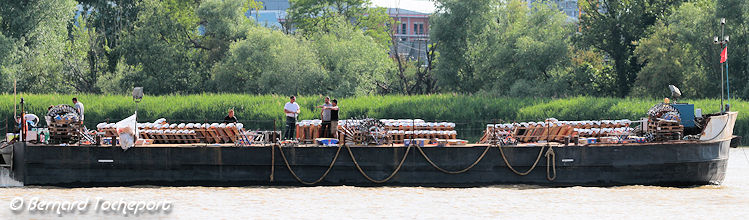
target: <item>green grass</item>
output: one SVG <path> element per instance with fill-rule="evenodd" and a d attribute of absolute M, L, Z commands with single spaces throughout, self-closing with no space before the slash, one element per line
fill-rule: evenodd
<path fill-rule="evenodd" d="M 406 96 L 398 95 L 353 97 L 338 99 L 341 110 L 341 118 L 365 116 L 380 118 L 418 118 L 430 121 L 450 121 L 458 123 L 459 132 L 473 138 L 479 134 L 488 122 L 538 121 L 551 117 L 563 120 L 638 119 L 645 116 L 647 109 L 662 100 L 651 99 L 580 97 L 560 99 L 504 98 L 447 94 Z M 275 121 L 275 126 L 282 126 L 283 120 L 282 106 L 288 101 L 288 97 L 273 95 L 206 94 L 189 95 L 146 96 L 139 105 L 139 122 L 151 121 L 163 117 L 172 122 L 184 121 L 197 122 L 219 121 L 225 116 L 227 109 L 234 108 L 238 118 L 250 128 L 272 129 Z M 76 95 L 85 106 L 86 124 L 91 129 L 98 123 L 107 121 L 116 122 L 132 114 L 136 106 L 129 96 L 113 95 Z M 47 106 L 59 104 L 71 104 L 72 95 L 46 94 L 21 94 L 26 103 L 26 111 L 42 116 L 46 113 Z M 743 113 L 749 112 L 749 101 L 732 100 L 732 110 L 740 112 L 734 133 L 738 135 L 749 136 L 749 116 Z M 311 119 L 319 117 L 319 111 L 313 107 L 322 104 L 322 96 L 303 96 L 297 98 L 302 110 L 300 119 Z M 12 121 L 13 109 L 13 94 L 0 95 L 0 127 Z M 702 108 L 704 114 L 719 111 L 720 100 L 712 99 L 680 100 L 695 104 L 696 108 Z"/>

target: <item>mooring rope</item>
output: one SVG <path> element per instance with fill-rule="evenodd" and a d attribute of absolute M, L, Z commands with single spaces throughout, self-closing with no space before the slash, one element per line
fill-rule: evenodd
<path fill-rule="evenodd" d="M 418 145 L 416 145 L 416 147 L 424 158 L 425 158 L 427 162 L 431 164 L 433 167 L 442 172 L 449 174 L 458 174 L 466 172 L 471 169 L 481 161 L 487 153 L 488 151 L 491 147 L 491 145 L 488 145 L 483 152 L 478 158 L 478 159 L 469 166 L 463 169 L 456 171 L 450 171 L 442 168 L 435 164 L 425 153 L 422 148 Z"/>
<path fill-rule="evenodd" d="M 396 168 L 389 176 L 384 179 L 380 180 L 376 180 L 368 176 L 363 170 L 356 160 L 349 146 L 348 145 L 344 146 L 346 147 L 358 171 L 368 180 L 375 183 L 384 183 L 388 181 L 396 175 L 401 168 L 405 161 L 407 157 L 411 147 L 411 145 L 408 146 L 404 155 L 398 166 Z"/>
<path fill-rule="evenodd" d="M 556 179 L 556 171 L 555 152 L 553 151 L 553 147 L 549 146 L 548 145 L 548 149 L 545 155 L 547 159 L 547 167 L 546 172 L 547 170 L 546 177 L 547 175 L 547 180 L 552 181 L 555 179 Z M 549 171 L 550 167 L 552 168 L 553 172 L 553 177 L 548 174 L 552 173 Z M 551 162 L 552 166 L 549 166 L 550 162 L 551 159 Z"/>
<path fill-rule="evenodd" d="M 506 157 L 502 149 L 502 144 L 497 144 L 498 149 L 499 148 L 502 158 L 509 169 L 516 174 L 522 176 L 528 175 L 532 170 L 534 170 L 540 160 L 540 159 L 544 152 L 544 146 L 541 146 L 541 148 L 537 157 L 535 161 L 529 170 L 522 172 L 517 171 L 514 167 L 512 167 Z"/>
<path fill-rule="evenodd" d="M 271 168 L 270 181 L 274 182 L 275 150 L 277 146 L 285 165 L 294 178 L 299 182 L 306 185 L 313 185 L 322 181 L 330 172 L 340 154 L 341 149 L 345 146 L 354 164 L 359 172 L 368 180 L 374 183 L 385 183 L 394 177 L 402 167 L 411 149 L 411 145 L 408 146 L 404 155 L 396 168 L 390 175 L 383 179 L 377 180 L 366 174 L 356 159 L 350 147 L 346 145 L 339 145 L 335 155 L 329 166 L 322 176 L 315 181 L 309 182 L 302 180 L 293 170 L 283 152 L 281 145 L 271 145 L 272 157 L 272 163 Z M 497 144 L 503 160 L 509 169 L 514 173 L 521 176 L 527 175 L 536 168 L 543 154 L 547 159 L 546 178 L 550 181 L 556 180 L 556 167 L 555 152 L 550 145 L 545 151 L 544 148 L 548 146 L 542 146 L 536 159 L 531 168 L 524 172 L 517 171 L 509 162 L 503 151 L 501 144 Z M 429 164 L 439 171 L 449 174 L 458 174 L 467 172 L 474 167 L 485 157 L 492 145 L 488 145 L 477 159 L 470 165 L 463 169 L 455 171 L 451 171 L 440 167 L 429 158 L 420 146 L 416 145 L 416 148 Z"/>
<path fill-rule="evenodd" d="M 286 166 L 294 178 L 299 182 L 306 185 L 313 185 L 318 183 L 322 181 L 329 173 L 337 160 L 338 157 L 341 150 L 342 146 L 339 146 L 335 155 L 329 166 L 322 176 L 316 180 L 311 182 L 308 182 L 301 179 L 293 170 L 288 162 L 287 158 L 286 158 L 280 145 L 278 145 L 279 150 L 280 154 L 282 157 Z"/>

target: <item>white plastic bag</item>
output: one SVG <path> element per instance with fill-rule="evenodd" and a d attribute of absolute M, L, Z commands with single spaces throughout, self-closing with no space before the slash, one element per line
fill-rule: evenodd
<path fill-rule="evenodd" d="M 117 130 L 117 133 L 120 138 L 120 144 L 122 149 L 126 150 L 134 145 L 135 142 L 138 138 L 138 134 L 136 124 L 136 117 L 137 117 L 136 113 L 131 116 L 116 123 L 115 126 Z"/>

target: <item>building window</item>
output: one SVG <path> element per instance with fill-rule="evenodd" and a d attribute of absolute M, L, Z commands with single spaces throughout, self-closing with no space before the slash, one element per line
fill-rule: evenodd
<path fill-rule="evenodd" d="M 414 27 L 413 31 L 414 29 L 414 34 L 417 35 L 423 35 L 424 33 L 424 24 L 422 23 L 414 23 Z"/>
<path fill-rule="evenodd" d="M 407 34 L 407 24 L 403 23 L 401 26 L 401 34 L 405 34 L 403 35 Z"/>

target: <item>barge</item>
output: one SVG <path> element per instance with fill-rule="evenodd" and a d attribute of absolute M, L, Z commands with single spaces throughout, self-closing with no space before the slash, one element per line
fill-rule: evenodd
<path fill-rule="evenodd" d="M 369 145 L 363 146 L 343 144 L 334 146 L 326 146 L 285 143 L 239 147 L 234 144 L 158 144 L 132 147 L 127 150 L 114 146 L 66 146 L 17 142 L 12 145 L 9 167 L 12 177 L 25 185 L 58 186 L 121 186 L 144 185 L 179 186 L 285 186 L 326 185 L 379 186 L 383 185 L 406 186 L 468 187 L 504 184 L 525 184 L 551 186 L 606 186 L 629 185 L 686 186 L 713 184 L 719 184 L 724 180 L 733 130 L 737 115 L 735 111 L 709 116 L 697 139 L 689 140 L 682 139 L 644 143 L 593 143 L 577 144 L 552 142 L 538 143 L 506 143 L 470 144 L 434 147 L 411 144 L 392 144 L 386 147 Z"/>

